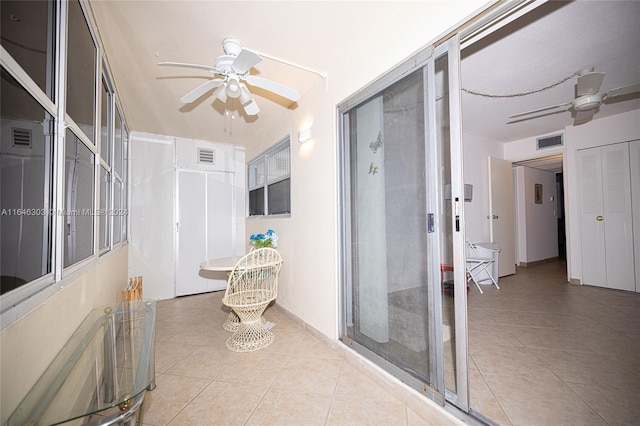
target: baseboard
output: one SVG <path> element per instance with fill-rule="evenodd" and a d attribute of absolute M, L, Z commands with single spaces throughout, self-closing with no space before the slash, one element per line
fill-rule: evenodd
<path fill-rule="evenodd" d="M 423 419 L 431 424 L 464 425 L 468 425 L 471 419 L 461 419 L 459 414 L 445 408 L 405 384 L 397 378 L 381 368 L 340 341 L 332 340 L 280 305 L 276 301 L 275 308 L 313 337 L 337 353 L 344 361 L 377 384 L 411 409 Z"/>
<path fill-rule="evenodd" d="M 581 279 L 575 278 L 571 278 L 569 281 L 570 284 L 575 285 L 581 285 Z"/>

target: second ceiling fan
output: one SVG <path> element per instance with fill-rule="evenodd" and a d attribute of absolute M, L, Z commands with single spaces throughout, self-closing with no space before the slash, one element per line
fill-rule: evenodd
<path fill-rule="evenodd" d="M 268 91 L 295 102 L 299 100 L 300 95 L 297 90 L 261 77 L 249 74 L 251 69 L 263 59 L 256 53 L 243 48 L 238 40 L 226 38 L 223 42 L 224 55 L 217 57 L 213 66 L 178 62 L 159 62 L 158 65 L 202 69 L 216 74 L 221 77 L 209 80 L 184 95 L 179 101 L 190 104 L 211 90 L 217 88 L 214 92 L 214 96 L 225 103 L 228 98 L 237 98 L 247 115 L 257 115 L 260 110 L 245 83 Z"/>
<path fill-rule="evenodd" d="M 576 85 L 576 98 L 568 102 L 538 109 L 513 115 L 508 117 L 514 121 L 526 120 L 540 116 L 570 110 L 575 111 L 574 125 L 578 125 L 590 121 L 596 112 L 596 109 L 604 102 L 620 96 L 632 94 L 640 91 L 640 83 L 631 84 L 610 90 L 606 92 L 600 92 L 605 73 L 594 72 L 594 68 L 585 68 L 577 73 L 578 77 Z"/>

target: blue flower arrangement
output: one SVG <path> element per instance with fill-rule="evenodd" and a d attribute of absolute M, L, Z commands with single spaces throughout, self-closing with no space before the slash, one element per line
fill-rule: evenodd
<path fill-rule="evenodd" d="M 269 229 L 266 233 L 253 234 L 250 236 L 250 240 L 254 247 L 259 248 L 269 247 L 276 248 L 277 246 L 278 237 L 273 230 Z"/>

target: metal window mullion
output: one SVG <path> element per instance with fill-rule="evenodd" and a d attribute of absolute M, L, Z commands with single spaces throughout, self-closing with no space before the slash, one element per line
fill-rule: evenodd
<path fill-rule="evenodd" d="M 264 206 L 263 215 L 268 217 L 269 213 L 269 204 L 268 200 L 269 200 L 268 194 L 269 188 L 268 190 L 269 164 L 269 153 L 267 152 L 263 155 L 264 161 L 264 182 L 263 186 L 264 190 L 263 194 L 264 200 Z"/>
<path fill-rule="evenodd" d="M 59 112 L 58 107 L 36 83 L 31 78 L 28 74 L 0 44 L 0 64 L 22 87 L 25 90 L 54 117 L 59 116 Z"/>
<path fill-rule="evenodd" d="M 83 130 L 78 126 L 68 114 L 64 113 L 63 115 L 65 118 L 65 128 L 71 129 L 78 139 L 83 142 L 83 143 L 93 154 L 97 154 L 99 158 L 99 153 L 97 145 L 87 137 Z"/>
<path fill-rule="evenodd" d="M 65 235 L 64 234 L 64 217 L 61 213 L 64 209 L 65 189 L 64 185 L 66 136 L 65 112 L 66 104 L 66 70 L 68 11 L 68 4 L 62 1 L 57 9 L 56 54 L 57 61 L 56 68 L 56 103 L 57 109 L 55 123 L 55 142 L 53 150 L 54 157 L 53 166 L 53 206 L 56 213 L 53 219 L 52 266 L 54 274 L 54 281 L 60 281 L 62 277 Z"/>

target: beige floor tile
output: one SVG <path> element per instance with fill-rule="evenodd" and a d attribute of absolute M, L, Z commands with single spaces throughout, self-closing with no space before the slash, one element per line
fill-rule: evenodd
<path fill-rule="evenodd" d="M 335 392 L 335 395 L 348 396 L 382 401 L 395 402 L 399 402 L 391 395 L 372 380 L 366 377 L 354 368 L 345 364 L 342 368 L 338 380 Z"/>
<path fill-rule="evenodd" d="M 237 356 L 242 354 L 235 354 L 231 355 L 219 374 L 216 376 L 216 380 L 220 381 L 244 384 L 261 387 L 268 387 L 272 385 L 281 370 L 280 361 L 275 362 L 268 358 L 264 357 L 264 354 L 259 354 L 263 350 L 252 353 L 244 354 L 245 356 Z M 254 354 L 258 356 L 250 356 Z"/>
<path fill-rule="evenodd" d="M 303 392 L 286 391 L 277 389 L 271 389 L 267 393 L 253 413 L 246 425 L 265 425 L 282 426 L 289 425 L 293 426 L 304 425 L 324 425 L 332 402 L 332 396 L 313 393 Z"/>
<path fill-rule="evenodd" d="M 364 426 L 368 425 L 377 426 L 381 425 L 390 426 L 396 425 L 403 426 L 407 425 L 407 417 L 406 408 L 403 404 L 391 402 L 378 401 L 374 403 L 368 400 L 364 400 L 355 398 L 338 396 L 335 399 L 331 407 L 329 415 L 325 424 L 328 425 L 360 425 Z"/>
<path fill-rule="evenodd" d="M 536 379 L 531 377 L 495 374 L 483 374 L 488 385 L 513 425 L 594 425 L 606 425 L 602 418 L 567 386 L 557 378 Z"/>
<path fill-rule="evenodd" d="M 152 391 L 146 392 L 143 408 L 144 424 L 157 426 L 166 425 L 204 389 L 211 382 L 208 380 L 186 377 L 167 375 L 165 374 L 156 376 L 156 388 Z"/>
<path fill-rule="evenodd" d="M 487 384 L 473 361 L 469 364 L 470 400 L 470 407 L 474 410 L 479 412 L 502 426 L 511 425 L 511 423 L 496 397 Z"/>
<path fill-rule="evenodd" d="M 179 361 L 166 372 L 169 374 L 183 376 L 195 377 L 212 380 L 216 378 L 224 369 L 231 360 L 227 348 L 202 346 L 204 347 L 199 347 Z"/>
<path fill-rule="evenodd" d="M 288 363 L 282 370 L 273 383 L 272 387 L 278 389 L 326 394 L 330 395 L 334 393 L 343 362 L 339 359 L 313 358 L 303 358 L 291 357 Z"/>
<path fill-rule="evenodd" d="M 266 392 L 266 388 L 262 388 L 235 383 L 228 383 L 213 381 L 168 424 L 177 426 L 188 425 L 200 426 L 209 425 L 243 425 L 254 411 Z"/>
<path fill-rule="evenodd" d="M 619 389 L 604 386 L 581 384 L 573 384 L 569 383 L 568 386 L 578 395 L 610 425 L 630 425 L 637 424 L 640 418 L 640 389 L 634 394 L 626 394 L 621 398 Z"/>
<path fill-rule="evenodd" d="M 164 373 L 198 348 L 198 346 L 182 344 L 170 342 L 156 342 L 155 353 L 155 367 L 157 373 Z"/>

